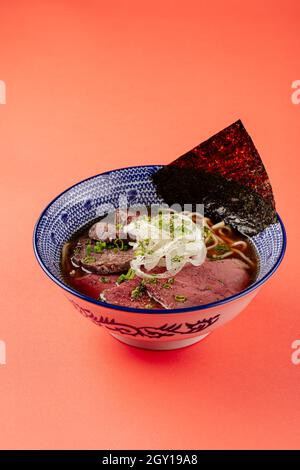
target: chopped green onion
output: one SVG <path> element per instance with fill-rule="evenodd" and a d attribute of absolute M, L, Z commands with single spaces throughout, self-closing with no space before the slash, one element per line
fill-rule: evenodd
<path fill-rule="evenodd" d="M 187 299 L 188 298 L 183 295 L 176 295 L 175 297 L 175 301 L 180 302 L 185 302 Z"/>
<path fill-rule="evenodd" d="M 97 241 L 94 247 L 94 252 L 97 253 L 101 253 L 103 249 L 106 245 L 106 243 L 101 241 Z"/>
<path fill-rule="evenodd" d="M 123 282 L 124 281 L 134 279 L 135 275 L 135 271 L 131 268 L 129 268 L 128 272 L 125 274 L 121 274 L 117 280 L 117 284 L 119 284 Z"/>
<path fill-rule="evenodd" d="M 225 244 L 219 244 L 213 249 L 219 254 L 223 254 L 229 251 L 229 247 Z"/>
<path fill-rule="evenodd" d="M 100 282 L 104 283 L 108 283 L 109 281 L 110 280 L 106 277 L 101 277 L 100 280 Z"/>
<path fill-rule="evenodd" d="M 126 280 L 127 280 L 126 276 L 125 274 L 121 274 L 118 278 L 116 282 L 118 283 L 116 284 L 120 284 Z"/>
<path fill-rule="evenodd" d="M 115 247 L 121 251 L 122 251 L 124 247 L 124 243 L 123 240 L 118 238 L 118 240 L 117 238 L 114 242 Z"/>
<path fill-rule="evenodd" d="M 86 252 L 87 256 L 90 256 L 92 251 L 92 245 L 89 243 L 86 247 Z"/>
<path fill-rule="evenodd" d="M 93 256 L 89 255 L 87 256 L 83 259 L 84 264 L 85 263 L 86 264 L 90 264 L 96 261 L 96 258 Z"/>
<path fill-rule="evenodd" d="M 138 249 L 134 251 L 134 256 L 136 257 L 140 256 L 144 256 L 145 253 L 144 250 Z"/>
<path fill-rule="evenodd" d="M 133 279 L 135 277 L 135 273 L 134 269 L 130 268 L 127 273 L 126 275 L 127 279 Z"/>
<path fill-rule="evenodd" d="M 131 297 L 135 299 L 139 298 L 142 294 L 144 290 L 145 286 L 143 282 L 143 280 L 136 288 L 132 290 L 131 295 Z"/>
<path fill-rule="evenodd" d="M 173 262 L 178 262 L 182 261 L 183 257 L 184 256 L 179 256 L 177 255 L 171 258 L 172 263 Z"/>
<path fill-rule="evenodd" d="M 161 286 L 164 288 L 171 288 L 171 286 L 174 282 L 174 278 L 170 278 Z"/>

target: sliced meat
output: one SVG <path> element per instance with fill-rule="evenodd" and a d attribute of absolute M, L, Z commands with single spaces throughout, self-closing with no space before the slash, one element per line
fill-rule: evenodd
<path fill-rule="evenodd" d="M 109 213 L 108 215 L 98 222 L 91 227 L 89 231 L 89 236 L 91 239 L 105 241 L 111 241 L 119 238 L 124 240 L 129 239 L 133 240 L 124 232 L 123 227 L 131 222 L 137 218 L 141 214 L 128 211 L 118 209 L 114 212 Z"/>
<path fill-rule="evenodd" d="M 174 278 L 168 279 L 158 279 L 154 282 L 146 282 L 146 288 L 149 295 L 167 309 L 171 309 L 201 305 L 209 303 L 226 298 L 243 290 L 249 285 L 250 279 L 246 264 L 237 259 L 226 259 L 228 260 L 210 261 L 206 261 L 200 266 L 186 265 Z"/>
<path fill-rule="evenodd" d="M 107 274 L 120 273 L 128 270 L 130 266 L 130 262 L 133 258 L 133 251 L 130 247 L 126 252 L 118 249 L 109 249 L 105 248 L 99 253 L 95 252 L 95 244 L 88 238 L 81 238 L 76 245 L 72 258 L 72 263 L 76 266 L 81 266 L 90 272 L 95 272 L 101 274 Z"/>
<path fill-rule="evenodd" d="M 101 296 L 104 301 L 114 304 L 127 307 L 138 308 L 144 308 L 151 309 L 156 308 L 160 309 L 163 307 L 158 303 L 150 298 L 145 288 L 141 287 L 141 278 L 134 278 L 136 279 L 124 281 L 120 284 L 104 290 Z"/>
<path fill-rule="evenodd" d="M 100 294 L 106 289 L 114 286 L 119 276 L 119 275 L 100 276 L 96 274 L 87 274 L 79 278 L 74 278 L 72 281 L 72 285 L 76 288 L 82 293 L 91 297 L 95 299 L 99 299 Z"/>

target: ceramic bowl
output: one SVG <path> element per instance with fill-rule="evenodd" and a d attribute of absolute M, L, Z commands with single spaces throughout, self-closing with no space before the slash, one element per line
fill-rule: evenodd
<path fill-rule="evenodd" d="M 35 254 L 40 265 L 47 275 L 58 285 L 77 311 L 96 324 L 102 327 L 115 338 L 130 345 L 147 349 L 164 350 L 180 348 L 198 342 L 217 328 L 231 320 L 243 310 L 255 296 L 261 287 L 277 269 L 284 255 L 286 243 L 286 238 L 283 223 L 278 216 L 278 223 L 270 226 L 252 239 L 259 256 L 259 272 L 256 282 L 243 291 L 228 298 L 205 305 L 173 310 L 152 310 L 128 308 L 98 301 L 76 291 L 65 283 L 60 271 L 60 254 L 62 246 L 74 232 L 98 216 L 103 215 L 114 208 L 130 205 L 144 205 L 159 204 L 163 202 L 158 196 L 150 176 L 162 166 L 137 166 L 115 170 L 94 176 L 76 184 L 57 196 L 44 210 L 36 223 L 33 242 Z"/>

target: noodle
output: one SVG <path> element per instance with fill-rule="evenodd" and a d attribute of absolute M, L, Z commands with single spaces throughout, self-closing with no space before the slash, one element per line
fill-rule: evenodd
<path fill-rule="evenodd" d="M 212 226 L 211 229 L 214 230 L 218 229 L 225 226 L 225 222 L 223 221 L 220 222 Z"/>
<path fill-rule="evenodd" d="M 254 267 L 255 265 L 255 263 L 248 257 L 242 252 L 241 251 L 234 248 L 233 247 L 232 251 L 238 254 L 239 254 L 239 256 L 243 258 L 251 267 Z"/>
<path fill-rule="evenodd" d="M 229 251 L 227 252 L 222 255 L 212 255 L 212 258 L 217 259 L 223 259 L 228 257 L 232 255 L 233 252 L 231 251 Z"/>
<path fill-rule="evenodd" d="M 236 247 L 240 246 L 240 248 L 239 249 L 243 251 L 246 250 L 248 245 L 247 244 L 245 241 L 239 240 L 241 241 L 237 241 L 231 244 L 231 247 Z"/>
<path fill-rule="evenodd" d="M 244 240 L 237 240 L 231 227 L 227 225 L 226 226 L 224 221 L 221 221 L 215 224 L 214 225 L 209 218 L 205 217 L 201 219 L 203 224 L 204 229 L 208 230 L 208 235 L 206 235 L 205 240 L 206 247 L 208 252 L 212 252 L 218 249 L 219 244 L 220 245 L 225 247 L 229 250 L 224 253 L 209 255 L 213 259 L 223 259 L 231 256 L 235 256 L 241 258 L 250 267 L 254 267 L 255 263 L 244 253 L 249 246 L 248 242 Z"/>

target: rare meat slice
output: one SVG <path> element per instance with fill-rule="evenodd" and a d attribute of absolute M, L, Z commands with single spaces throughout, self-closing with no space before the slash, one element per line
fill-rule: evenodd
<path fill-rule="evenodd" d="M 125 281 L 118 285 L 118 283 L 109 289 L 105 289 L 101 295 L 101 299 L 106 302 L 122 306 L 134 308 L 145 308 L 150 309 L 157 308 L 161 310 L 162 306 L 154 300 L 150 298 L 140 278 L 137 277 L 133 279 Z"/>
<path fill-rule="evenodd" d="M 172 309 L 202 305 L 226 298 L 243 290 L 249 285 L 250 279 L 247 269 L 247 265 L 238 259 L 226 259 L 228 260 L 208 261 L 199 266 L 186 265 L 174 278 L 166 279 L 156 279 L 155 282 L 146 283 L 146 288 L 149 295 L 167 309 Z"/>
<path fill-rule="evenodd" d="M 86 269 L 87 271 L 105 275 L 105 274 L 109 274 L 125 272 L 129 269 L 131 260 L 133 259 L 133 250 L 130 248 L 125 251 L 117 248 L 104 248 L 97 252 L 95 243 L 88 238 L 81 238 L 76 245 L 72 258 L 72 263 L 76 266 L 80 266 Z"/>
<path fill-rule="evenodd" d="M 78 291 L 95 299 L 99 299 L 100 294 L 106 289 L 111 287 L 115 285 L 115 283 L 119 277 L 119 275 L 114 275 L 102 276 L 95 274 L 87 274 L 83 276 L 72 280 L 72 284 Z"/>
<path fill-rule="evenodd" d="M 94 240 L 111 241 L 117 239 L 121 239 L 125 240 L 128 239 L 132 240 L 133 238 L 128 236 L 124 230 L 124 226 L 128 224 L 134 220 L 141 215 L 139 211 L 136 212 L 132 210 L 124 210 L 118 209 L 115 211 L 110 213 L 105 217 L 99 221 L 92 225 L 92 226 L 89 230 L 89 237 Z"/>

